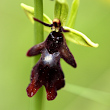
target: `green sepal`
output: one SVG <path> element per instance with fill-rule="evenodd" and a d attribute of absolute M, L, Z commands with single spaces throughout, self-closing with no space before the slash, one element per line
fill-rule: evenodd
<path fill-rule="evenodd" d="M 33 16 L 34 18 L 34 8 L 23 3 L 21 3 L 21 7 L 22 7 L 25 13 L 31 22 L 34 23 Z"/>
<path fill-rule="evenodd" d="M 33 20 L 34 14 L 34 8 L 23 3 L 21 3 L 21 7 L 22 7 L 25 13 L 31 22 L 34 24 L 34 18 Z M 52 24 L 52 20 L 45 14 L 43 14 L 43 20 L 45 23 Z M 44 26 L 44 30 L 47 32 L 51 32 L 51 28 L 49 27 Z"/>
<path fill-rule="evenodd" d="M 34 18 L 34 8 L 23 3 L 21 3 L 21 6 L 24 10 L 27 16 L 32 23 L 34 23 L 33 16 Z M 49 24 L 53 23 L 52 22 L 52 21 L 47 15 L 43 14 L 43 21 Z"/>
<path fill-rule="evenodd" d="M 77 12 L 79 5 L 79 0 L 73 0 L 72 4 L 69 18 L 67 24 L 68 27 L 73 28 L 74 24 L 75 24 L 75 20 L 77 13 Z"/>
<path fill-rule="evenodd" d="M 58 18 L 61 22 L 62 26 L 65 25 L 66 19 L 67 21 L 68 11 L 68 5 L 66 0 L 56 0 L 55 5 L 54 14 L 54 18 Z"/>
<path fill-rule="evenodd" d="M 99 44 L 92 42 L 87 36 L 80 32 L 74 29 L 64 26 L 63 28 L 66 30 L 69 30 L 69 32 L 65 32 L 64 35 L 65 33 L 65 38 L 70 41 L 77 44 L 84 46 L 91 47 L 98 47 L 99 45 Z"/>

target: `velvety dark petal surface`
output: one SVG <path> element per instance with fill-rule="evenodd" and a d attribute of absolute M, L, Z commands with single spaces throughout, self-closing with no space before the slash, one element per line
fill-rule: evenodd
<path fill-rule="evenodd" d="M 33 69 L 31 73 L 31 82 L 27 88 L 26 91 L 27 91 L 27 95 L 30 97 L 34 96 L 35 94 L 42 85 L 43 84 L 39 81 L 41 80 L 38 80 L 39 75 L 38 72 L 38 66 L 40 65 L 36 64 Z"/>
<path fill-rule="evenodd" d="M 47 100 L 54 100 L 56 98 L 57 94 L 55 87 L 46 87 L 47 96 Z"/>
<path fill-rule="evenodd" d="M 59 74 L 60 72 L 60 77 L 58 78 L 57 79 L 55 83 L 56 87 L 57 91 L 58 90 L 65 86 L 65 82 L 64 75 L 61 69 L 60 68 Z"/>
<path fill-rule="evenodd" d="M 42 54 L 40 59 L 36 65 L 34 67 L 31 74 L 31 82 L 28 87 L 27 89 L 27 93 L 29 97 L 32 97 L 34 94 L 35 96 L 35 94 L 42 85 L 44 85 L 46 89 L 47 95 L 47 99 L 50 100 L 56 99 L 55 98 L 57 94 L 57 90 L 62 89 L 60 88 L 64 87 L 65 82 L 64 79 L 64 75 L 61 68 L 60 63 L 60 56 L 59 52 L 58 52 L 51 54 L 46 50 L 48 49 L 43 49 L 42 52 Z"/>
<path fill-rule="evenodd" d="M 50 54 L 51 53 L 58 52 L 60 48 L 63 43 L 63 34 L 62 33 L 53 31 L 54 32 L 51 32 L 47 38 L 45 43 L 46 47 Z"/>
<path fill-rule="evenodd" d="M 35 94 L 42 85 L 44 85 L 46 89 L 47 95 L 47 100 L 52 100 L 56 98 L 57 94 L 57 90 L 61 89 L 65 84 L 64 75 L 60 65 L 60 58 L 63 58 L 66 62 L 70 64 L 71 66 L 76 67 L 76 63 L 74 58 L 72 54 L 66 44 L 63 34 L 60 32 L 58 32 L 52 31 L 49 35 L 45 41 L 32 47 L 27 53 L 27 56 L 33 56 L 38 54 L 41 53 L 41 57 L 37 63 L 33 68 L 32 72 L 31 73 L 31 82 L 27 88 L 26 91 L 27 91 L 27 95 L 30 97 L 34 96 Z"/>
<path fill-rule="evenodd" d="M 30 97 L 34 96 L 40 87 L 42 86 L 40 82 L 38 80 L 37 83 L 35 79 L 33 79 L 29 85 L 26 90 L 27 91 L 27 95 Z"/>

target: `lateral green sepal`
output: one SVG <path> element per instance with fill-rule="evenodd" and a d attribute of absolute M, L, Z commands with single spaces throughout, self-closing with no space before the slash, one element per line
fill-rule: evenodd
<path fill-rule="evenodd" d="M 74 29 L 64 26 L 65 31 L 66 30 L 69 30 L 69 32 L 65 32 L 64 35 L 65 33 L 65 38 L 71 42 L 84 46 L 91 47 L 98 47 L 99 45 L 99 44 L 92 42 L 87 36 L 80 32 Z"/>
<path fill-rule="evenodd" d="M 31 22 L 34 23 L 33 16 L 34 18 L 34 8 L 23 3 L 21 3 L 21 7 L 22 7 L 25 13 Z M 50 24 L 52 23 L 52 21 L 47 15 L 43 14 L 43 21 Z"/>

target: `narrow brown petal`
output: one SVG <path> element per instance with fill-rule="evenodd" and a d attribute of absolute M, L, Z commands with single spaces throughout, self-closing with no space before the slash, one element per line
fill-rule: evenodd
<path fill-rule="evenodd" d="M 61 59 L 62 57 L 67 63 L 76 68 L 77 66 L 76 62 L 73 55 L 72 54 L 69 49 L 65 41 L 64 41 L 61 49 L 60 50 Z"/>
<path fill-rule="evenodd" d="M 32 56 L 40 54 L 42 49 L 45 47 L 45 43 L 43 42 L 34 46 L 30 49 L 28 50 L 27 55 L 28 56 Z"/>

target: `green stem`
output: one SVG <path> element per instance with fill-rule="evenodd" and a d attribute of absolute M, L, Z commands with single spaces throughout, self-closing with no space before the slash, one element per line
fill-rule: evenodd
<path fill-rule="evenodd" d="M 35 22 L 34 25 L 34 29 L 35 35 L 34 33 L 35 37 L 35 45 L 37 42 L 37 44 L 42 42 L 43 40 L 43 25 L 41 23 L 37 22 Z M 42 21 L 43 21 L 43 0 L 34 0 L 34 10 L 35 16 L 34 14 L 35 18 L 36 18 Z"/>
<path fill-rule="evenodd" d="M 42 109 L 43 105 L 43 88 L 40 88 L 36 94 L 31 100 L 31 105 L 30 110 L 42 110 L 43 108 Z M 34 22 L 34 38 L 35 44 L 37 44 L 43 42 L 43 25 L 37 22 Z M 35 18 L 36 18 L 42 21 L 43 21 L 43 0 L 34 0 L 34 10 L 35 16 L 34 14 Z M 35 57 L 34 60 L 34 66 L 36 64 L 40 57 L 40 55 L 39 55 Z"/>

